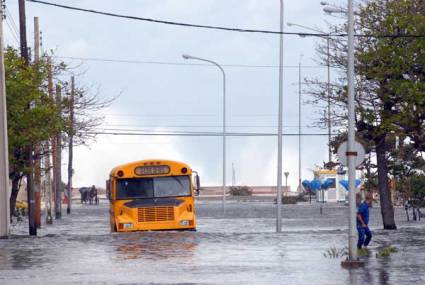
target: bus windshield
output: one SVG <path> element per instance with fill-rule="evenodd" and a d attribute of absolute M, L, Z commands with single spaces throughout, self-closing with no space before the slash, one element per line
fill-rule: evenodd
<path fill-rule="evenodd" d="M 190 196 L 190 185 L 189 176 L 168 176 L 166 177 L 142 178 L 118 179 L 117 182 L 117 199 L 131 199 L 152 198 L 167 197 Z"/>

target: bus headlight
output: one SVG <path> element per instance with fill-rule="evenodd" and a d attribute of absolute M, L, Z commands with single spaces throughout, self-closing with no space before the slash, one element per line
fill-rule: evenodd
<path fill-rule="evenodd" d="M 124 229 L 129 229 L 133 227 L 133 224 L 131 223 L 124 223 L 123 226 Z"/>
<path fill-rule="evenodd" d="M 187 220 L 184 220 L 180 221 L 180 226 L 189 226 L 189 221 Z"/>

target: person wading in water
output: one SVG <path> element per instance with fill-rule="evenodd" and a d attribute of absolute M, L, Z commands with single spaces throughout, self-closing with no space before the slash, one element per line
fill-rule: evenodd
<path fill-rule="evenodd" d="M 358 239 L 357 248 L 360 249 L 363 247 L 367 247 L 371 240 L 372 236 L 372 234 L 370 230 L 368 225 L 369 221 L 369 208 L 372 207 L 373 198 L 371 194 L 369 192 L 366 196 L 364 201 L 359 205 L 357 215 L 357 223 Z"/>

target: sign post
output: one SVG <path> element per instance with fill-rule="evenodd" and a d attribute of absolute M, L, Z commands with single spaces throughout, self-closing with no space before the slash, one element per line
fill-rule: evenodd
<path fill-rule="evenodd" d="M 337 151 L 339 160 L 343 165 L 348 166 L 349 170 L 349 215 L 349 258 L 345 261 L 342 262 L 342 266 L 349 268 L 362 266 L 363 262 L 358 260 L 356 250 L 356 223 L 355 186 L 355 168 L 361 164 L 362 164 L 365 158 L 365 152 L 364 148 L 361 144 L 354 140 L 350 145 L 346 140 L 339 146 Z"/>

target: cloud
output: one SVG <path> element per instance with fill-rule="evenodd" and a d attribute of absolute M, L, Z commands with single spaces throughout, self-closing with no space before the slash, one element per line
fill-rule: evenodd
<path fill-rule="evenodd" d="M 58 53 L 59 55 L 63 55 L 77 57 L 85 57 L 89 55 L 90 54 L 89 49 L 89 43 L 84 39 L 80 38 L 71 42 L 66 43 L 62 45 L 58 48 Z"/>
<path fill-rule="evenodd" d="M 117 58 L 188 63 L 181 58 L 182 52 L 214 60 L 223 64 L 243 64 L 278 65 L 278 37 L 274 35 L 239 33 L 171 26 L 113 18 L 31 4 L 27 17 L 40 16 L 44 49 L 58 48 L 58 53 L 65 56 Z M 106 121 L 104 126 L 126 127 L 153 130 L 208 131 L 221 132 L 222 104 L 221 75 L 215 67 L 171 65 L 135 64 L 86 61 L 82 67 L 86 72 L 79 82 L 96 82 L 102 91 L 99 96 L 105 96 L 125 90 L 110 110 L 105 110 Z M 103 185 L 111 168 L 118 164 L 136 160 L 155 157 L 180 160 L 187 163 L 200 172 L 204 185 L 220 185 L 222 176 L 222 156 L 221 137 L 100 136 L 90 147 L 78 147 L 75 151 L 75 185 Z M 178 0 L 110 1 L 77 1 L 78 6 L 131 15 L 183 22 L 247 28 L 260 28 L 276 30 L 279 25 L 279 1 L 243 0 Z M 278 68 L 237 68 L 225 67 L 227 78 L 227 125 L 260 125 L 271 126 L 267 128 L 231 128 L 236 131 L 261 131 L 276 132 L 278 89 Z M 235 162 L 237 182 L 254 185 L 276 185 L 276 138 L 234 138 L 228 137 L 227 180 L 231 184 L 231 163 Z M 286 1 L 286 20 L 313 26 L 325 20 L 318 1 Z M 316 39 L 285 36 L 284 49 L 284 65 L 294 65 L 298 63 L 300 53 L 305 54 L 304 64 L 313 64 L 308 60 L 314 56 L 314 45 Z M 298 81 L 297 69 L 284 68 L 284 124 L 297 125 L 297 86 L 292 85 Z M 308 138 L 303 143 L 303 175 L 310 175 L 306 169 L 322 163 L 326 156 L 326 140 L 319 138 Z M 284 137 L 284 169 L 290 171 L 289 182 L 294 187 L 297 183 L 298 140 Z M 313 106 L 303 105 L 303 125 L 311 125 L 314 121 Z M 303 77 L 324 76 L 325 72 L 316 68 L 303 70 Z M 17 4 L 11 1 L 9 8 L 17 16 Z"/>

